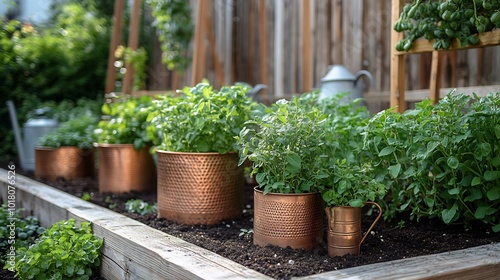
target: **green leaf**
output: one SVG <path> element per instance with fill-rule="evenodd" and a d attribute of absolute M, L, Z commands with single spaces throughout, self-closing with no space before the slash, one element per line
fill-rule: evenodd
<path fill-rule="evenodd" d="M 394 147 L 390 146 L 388 146 L 384 148 L 379 152 L 378 156 L 380 157 L 388 155 L 392 153 L 393 153 L 394 149 Z"/>
<path fill-rule="evenodd" d="M 457 169 L 459 164 L 459 160 L 455 157 L 454 156 L 450 156 L 447 160 L 447 163 L 449 167 L 453 169 Z"/>
<path fill-rule="evenodd" d="M 474 188 L 469 188 L 470 195 L 466 197 L 465 198 L 464 200 L 465 202 L 478 200 L 482 198 L 482 193 L 480 189 Z"/>
<path fill-rule="evenodd" d="M 496 125 L 494 129 L 494 132 L 497 139 L 500 139 L 500 125 Z"/>
<path fill-rule="evenodd" d="M 452 188 L 454 189 L 449 189 L 448 192 L 450 195 L 456 195 L 460 193 L 460 189 L 458 188 Z"/>
<path fill-rule="evenodd" d="M 499 199 L 500 197 L 500 186 L 495 186 L 487 192 L 487 196 L 490 201 L 494 201 Z"/>
<path fill-rule="evenodd" d="M 500 165 L 500 155 L 498 156 L 497 156 L 494 158 L 493 158 L 491 162 L 494 167 L 499 167 Z"/>
<path fill-rule="evenodd" d="M 452 208 L 448 209 L 443 209 L 442 212 L 442 218 L 445 223 L 448 224 L 453 220 L 457 212 L 457 206 L 454 204 Z"/>
<path fill-rule="evenodd" d="M 401 164 L 397 163 L 399 164 L 393 165 L 388 167 L 389 173 L 391 174 L 392 178 L 397 178 L 400 172 L 401 168 Z"/>
<path fill-rule="evenodd" d="M 209 150 L 209 146 L 206 142 L 202 141 L 200 142 L 198 142 L 198 150 L 201 152 L 208 152 Z"/>
<path fill-rule="evenodd" d="M 472 179 L 471 186 L 473 186 L 480 185 L 482 182 L 480 177 L 476 176 Z"/>
<path fill-rule="evenodd" d="M 494 226 L 493 225 L 492 230 L 496 233 L 500 232 L 500 224 L 498 224 Z"/>
<path fill-rule="evenodd" d="M 430 141 L 427 145 L 427 154 L 429 154 L 433 152 L 440 144 L 439 142 L 435 141 L 431 142 Z"/>
<path fill-rule="evenodd" d="M 480 220 L 496 212 L 497 210 L 492 208 L 488 206 L 479 206 L 476 210 L 474 216 L 476 218 Z"/>
<path fill-rule="evenodd" d="M 484 172 L 483 178 L 487 181 L 493 181 L 499 178 L 500 178 L 500 171 L 493 171 L 489 170 Z"/>

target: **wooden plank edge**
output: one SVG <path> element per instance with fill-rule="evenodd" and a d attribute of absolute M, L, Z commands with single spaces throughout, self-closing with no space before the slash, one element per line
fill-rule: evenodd
<path fill-rule="evenodd" d="M 397 260 L 383 263 L 378 263 L 356 267 L 299 278 L 291 278 L 304 280 L 311 279 L 327 279 L 331 280 L 350 279 L 453 279 L 485 279 L 497 279 L 500 272 L 500 242 L 456 251 Z"/>
<path fill-rule="evenodd" d="M 475 93 L 481 97 L 493 92 L 500 92 L 500 85 L 488 85 L 486 86 L 460 87 L 452 88 L 440 88 L 439 93 L 440 98 L 444 97 L 451 91 L 456 89 L 456 94 L 464 93 L 469 94 Z M 410 102 L 416 102 L 421 101 L 429 97 L 429 89 L 420 89 L 418 90 L 411 90 L 405 92 L 405 101 Z M 370 102 L 385 101 L 389 102 L 390 96 L 390 91 L 381 91 L 379 92 L 369 92 L 364 96 L 366 103 Z"/>
<path fill-rule="evenodd" d="M 450 49 L 445 50 L 438 50 L 440 51 L 463 50 L 476 48 L 480 48 L 498 45 L 500 44 L 500 29 L 496 29 L 488 32 L 478 33 L 479 42 L 475 45 L 468 44 L 464 47 L 461 46 L 461 42 L 456 38 L 451 41 Z M 435 51 L 433 45 L 436 40 L 428 40 L 424 38 L 420 38 L 413 42 L 412 47 L 409 51 L 398 51 L 394 50 L 396 55 L 401 55 L 414 54 L 426 52 L 430 52 Z M 396 46 L 394 44 L 393 48 Z"/>
<path fill-rule="evenodd" d="M 45 227 L 62 219 L 74 218 L 80 221 L 88 221 L 92 223 L 94 232 L 98 237 L 104 238 L 103 254 L 101 270 L 101 276 L 109 280 L 118 279 L 217 279 L 273 279 L 262 274 L 207 250 L 155 229 L 118 213 L 83 200 L 49 186 L 23 176 L 16 174 L 15 182 L 16 194 L 16 208 L 24 208 L 31 214 L 46 216 L 43 220 Z M 2 189 L 2 201 L 5 203 L 8 183 L 7 170 L 0 168 L 0 189 Z"/>

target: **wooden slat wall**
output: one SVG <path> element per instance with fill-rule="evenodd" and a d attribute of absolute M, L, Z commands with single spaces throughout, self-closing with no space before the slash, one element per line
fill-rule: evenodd
<path fill-rule="evenodd" d="M 362 69 L 370 71 L 375 78 L 367 94 L 371 96 L 389 91 L 390 53 L 390 36 L 392 29 L 390 17 L 391 1 L 353 0 L 342 0 L 342 42 L 334 40 L 335 21 L 335 0 L 310 0 L 311 16 L 311 25 L 312 74 L 314 87 L 320 86 L 319 80 L 328 72 L 328 66 L 337 63 L 344 64 L 353 74 Z M 210 48 L 215 47 L 222 64 L 231 63 L 232 72 L 229 82 L 246 82 L 252 85 L 262 83 L 261 70 L 259 29 L 260 5 L 265 2 L 266 20 L 266 64 L 268 93 L 276 95 L 274 91 L 276 83 L 275 76 L 275 18 L 276 0 L 213 0 L 210 7 L 206 12 L 211 18 L 216 45 L 211 47 L 205 33 L 206 60 L 204 74 L 217 87 L 221 86 L 216 83 L 213 59 Z M 483 49 L 474 49 L 447 53 L 444 60 L 441 86 L 445 88 L 452 87 L 466 87 L 482 85 L 500 84 L 500 47 L 490 47 Z M 302 1 L 290 0 L 283 0 L 284 5 L 283 46 L 279 46 L 284 51 L 282 89 L 284 98 L 289 98 L 293 94 L 302 93 L 304 86 L 303 82 Z M 428 89 L 431 58 L 429 54 L 406 55 L 406 90 Z M 178 87 L 190 85 L 193 70 L 191 65 L 180 79 Z M 232 62 L 224 61 L 224 44 L 229 39 L 232 43 Z M 225 23 L 228 20 L 232 21 L 232 38 L 226 38 Z M 335 61 L 335 51 L 341 47 L 342 61 Z M 193 8 L 193 19 L 196 19 L 196 8 L 198 0 L 190 0 Z M 228 19 L 225 10 L 227 5 L 231 5 L 233 17 Z M 388 102 L 379 109 L 387 108 L 389 99 L 381 102 Z M 155 84 L 151 84 L 151 89 L 155 91 Z"/>

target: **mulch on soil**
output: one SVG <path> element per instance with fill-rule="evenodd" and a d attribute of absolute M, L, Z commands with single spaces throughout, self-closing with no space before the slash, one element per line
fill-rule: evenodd
<path fill-rule="evenodd" d="M 467 229 L 462 225 L 446 225 L 438 220 L 421 219 L 418 223 L 402 217 L 391 222 L 380 220 L 369 234 L 362 246 L 360 255 L 349 255 L 341 257 L 330 258 L 327 253 L 326 228 L 323 242 L 316 248 L 310 251 L 296 250 L 271 246 L 261 247 L 253 245 L 252 235 L 240 235 L 242 229 L 253 229 L 253 186 L 245 185 L 245 208 L 241 219 L 223 222 L 212 226 L 192 226 L 182 225 L 163 219 L 158 219 L 155 214 L 151 214 L 143 216 L 128 213 L 125 209 L 125 203 L 130 199 L 141 199 L 150 203 L 156 203 L 156 193 L 130 193 L 117 195 L 113 194 L 99 193 L 97 180 L 89 178 L 71 181 L 59 180 L 55 181 L 37 180 L 79 197 L 86 193 L 91 194 L 91 202 L 123 214 L 152 227 L 214 252 L 222 256 L 276 279 L 287 279 L 363 265 L 463 249 L 476 246 L 500 242 L 500 234 L 492 232 L 489 226 L 482 224 L 476 224 Z M 377 214 L 370 216 L 363 215 L 363 229 L 367 230 Z M 32 178 L 32 172 L 17 172 Z"/>

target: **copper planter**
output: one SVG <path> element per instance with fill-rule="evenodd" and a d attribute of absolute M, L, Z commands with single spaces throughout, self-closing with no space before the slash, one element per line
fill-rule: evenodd
<path fill-rule="evenodd" d="M 158 161 L 158 217 L 189 225 L 200 224 L 215 224 L 221 221 L 240 218 L 243 210 L 243 196 L 244 179 L 242 167 L 238 166 L 239 156 L 235 153 L 222 154 L 216 153 L 192 153 L 157 151 Z"/>
<path fill-rule="evenodd" d="M 281 194 L 269 193 L 264 196 L 263 192 L 254 188 L 254 237 L 253 242 L 255 245 L 264 246 L 268 244 L 285 248 L 288 246 L 294 249 L 303 249 L 310 250 L 319 244 L 323 237 L 323 202 L 319 193 L 296 194 Z"/>
<path fill-rule="evenodd" d="M 53 181 L 59 178 L 63 178 L 67 180 L 71 180 L 81 178 L 94 176 L 94 158 L 92 149 L 83 149 L 73 146 L 65 146 L 57 148 L 45 147 L 38 146 L 40 147 L 35 147 L 35 177 L 44 178 Z"/>
<path fill-rule="evenodd" d="M 371 202 L 366 202 L 366 204 L 371 204 L 376 205 L 379 209 L 379 213 L 377 217 L 366 232 L 364 236 L 362 236 L 361 229 L 361 221 L 362 207 L 357 207 L 343 206 L 329 207 L 325 209 L 328 220 L 328 233 L 327 237 L 328 247 L 328 254 L 330 257 L 341 256 L 348 254 L 357 255 L 360 251 L 360 247 L 367 235 L 378 221 L 382 214 L 382 209 L 377 203 Z"/>
<path fill-rule="evenodd" d="M 133 144 L 96 144 L 98 149 L 99 169 L 99 192 L 121 193 L 133 191 L 144 192 L 154 190 L 156 183 L 156 168 L 152 156 L 149 152 L 149 146 L 138 150 L 135 149 Z"/>

